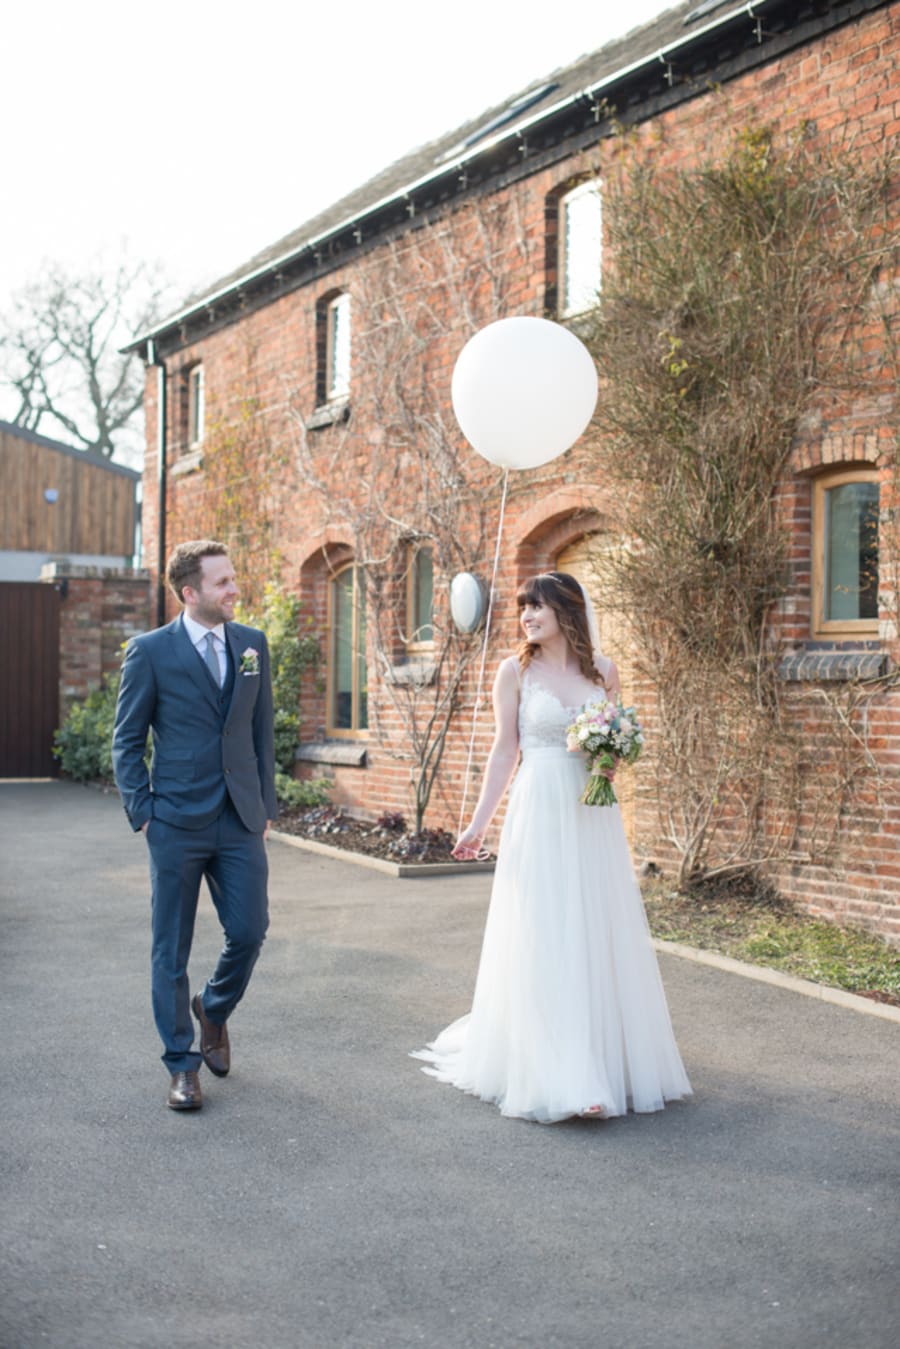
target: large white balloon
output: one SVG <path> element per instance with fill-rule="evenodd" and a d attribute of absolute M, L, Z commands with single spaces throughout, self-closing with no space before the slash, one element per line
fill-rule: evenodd
<path fill-rule="evenodd" d="M 464 346 L 455 365 L 451 388 L 452 403 L 459 425 L 470 444 L 481 456 L 504 468 L 528 469 L 547 463 L 567 450 L 585 431 L 596 405 L 598 386 L 595 365 L 584 344 L 566 328 L 548 320 L 532 317 L 512 317 L 491 323 L 474 335 Z"/>

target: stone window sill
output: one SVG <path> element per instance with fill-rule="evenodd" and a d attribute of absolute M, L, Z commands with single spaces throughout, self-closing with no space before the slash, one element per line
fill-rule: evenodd
<path fill-rule="evenodd" d="M 396 686 L 417 687 L 426 687 L 432 684 L 436 676 L 437 666 L 433 659 L 425 658 L 423 659 L 411 659 L 407 662 L 390 666 L 385 676 L 387 682 Z"/>
<path fill-rule="evenodd" d="M 887 655 L 879 651 L 839 651 L 807 650 L 787 656 L 781 662 L 778 673 L 785 682 L 847 682 L 860 679 L 875 679 L 888 675 L 890 663 Z"/>
<path fill-rule="evenodd" d="M 350 419 L 350 401 L 345 399 L 332 402 L 317 407 L 310 417 L 307 423 L 307 428 L 311 430 L 323 428 L 327 426 L 343 423 Z"/>
<path fill-rule="evenodd" d="M 363 768 L 367 766 L 367 747 L 358 743 L 336 741 L 332 742 L 317 742 L 300 745 L 295 752 L 295 761 L 340 766 L 359 767 Z"/>
<path fill-rule="evenodd" d="M 169 468 L 169 473 L 176 477 L 200 470 L 203 466 L 203 451 L 201 446 L 182 454 L 172 462 Z"/>

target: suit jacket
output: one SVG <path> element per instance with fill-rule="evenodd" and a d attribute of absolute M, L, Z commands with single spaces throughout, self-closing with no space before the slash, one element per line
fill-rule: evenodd
<path fill-rule="evenodd" d="M 170 624 L 132 639 L 128 644 L 122 669 L 113 737 L 114 774 L 128 818 L 136 832 L 152 816 L 182 828 L 201 829 L 217 817 L 229 796 L 246 829 L 259 834 L 277 813 L 274 779 L 273 705 L 268 647 L 263 632 L 234 622 L 224 624 L 230 669 L 225 689 L 219 690 L 179 617 Z M 240 672 L 242 653 L 249 648 L 258 653 L 258 673 Z M 152 735 L 153 754 L 149 774 L 144 759 L 148 729 Z"/>

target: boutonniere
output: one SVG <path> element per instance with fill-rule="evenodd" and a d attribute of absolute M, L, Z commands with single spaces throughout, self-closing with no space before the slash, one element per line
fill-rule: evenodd
<path fill-rule="evenodd" d="M 256 649 L 248 647 L 241 655 L 240 665 L 239 669 L 241 674 L 247 676 L 258 676 L 259 672 L 259 653 Z"/>

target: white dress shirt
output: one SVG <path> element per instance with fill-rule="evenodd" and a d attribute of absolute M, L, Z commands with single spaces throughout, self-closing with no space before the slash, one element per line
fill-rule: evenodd
<path fill-rule="evenodd" d="M 209 633 L 213 633 L 215 651 L 219 666 L 219 686 L 222 687 L 227 673 L 227 661 L 224 630 L 224 624 L 222 623 L 211 629 L 195 621 L 185 611 L 182 616 L 185 628 L 201 659 L 206 665 L 206 639 Z"/>

